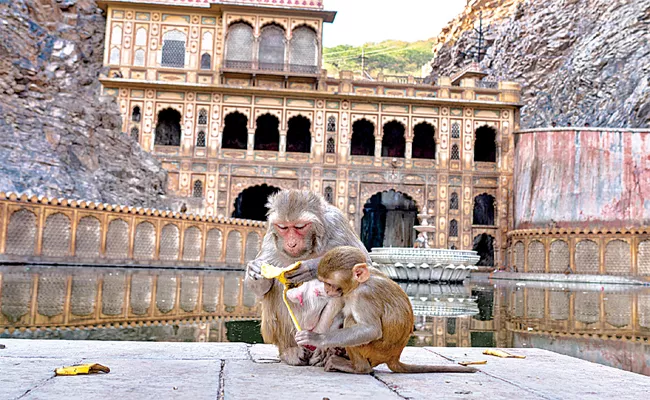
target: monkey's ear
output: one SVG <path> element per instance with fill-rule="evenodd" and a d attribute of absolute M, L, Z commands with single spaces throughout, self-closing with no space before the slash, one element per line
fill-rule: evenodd
<path fill-rule="evenodd" d="M 352 272 L 353 272 L 353 276 L 356 281 L 360 283 L 364 283 L 365 282 L 369 279 L 370 275 L 370 273 L 366 264 L 367 263 L 361 263 L 354 265 Z"/>

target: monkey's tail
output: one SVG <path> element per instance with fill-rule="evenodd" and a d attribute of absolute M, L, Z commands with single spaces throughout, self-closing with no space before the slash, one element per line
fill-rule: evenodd
<path fill-rule="evenodd" d="M 405 364 L 397 360 L 387 364 L 390 370 L 397 373 L 473 373 L 478 371 L 476 368 L 457 365 L 440 365 L 436 366 L 428 365 L 419 365 Z"/>

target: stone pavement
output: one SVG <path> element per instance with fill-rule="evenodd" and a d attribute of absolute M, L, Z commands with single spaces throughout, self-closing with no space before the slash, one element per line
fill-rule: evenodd
<path fill-rule="evenodd" d="M 2 339 L 5 349 L 0 349 L 0 399 L 157 399 L 314 399 L 488 399 L 640 399 L 650 397 L 650 378 L 538 349 L 513 349 L 513 353 L 526 355 L 527 359 L 503 359 L 482 355 L 480 348 L 407 348 L 402 358 L 406 362 L 440 364 L 468 360 L 488 360 L 487 365 L 479 365 L 480 372 L 473 374 L 395 374 L 380 366 L 374 376 L 327 373 L 319 367 L 293 367 L 277 363 L 277 352 L 273 346 L 235 343 L 182 343 L 10 340 Z M 58 367 L 93 362 L 111 367 L 110 374 L 64 377 L 54 377 L 53 370 Z"/>

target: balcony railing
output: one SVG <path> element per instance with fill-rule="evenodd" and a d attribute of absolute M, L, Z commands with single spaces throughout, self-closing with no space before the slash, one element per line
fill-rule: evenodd
<path fill-rule="evenodd" d="M 306 74 L 319 74 L 320 72 L 318 66 L 310 65 L 305 65 L 282 63 L 273 63 L 254 61 L 225 60 L 224 65 L 225 69 L 233 70 L 256 71 L 283 72 Z"/>

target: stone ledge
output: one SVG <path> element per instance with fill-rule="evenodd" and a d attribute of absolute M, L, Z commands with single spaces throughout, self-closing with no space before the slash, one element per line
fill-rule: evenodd
<path fill-rule="evenodd" d="M 459 398 L 466 399 L 549 399 L 553 398 L 572 399 L 600 398 L 634 399 L 650 391 L 650 377 L 628 372 L 539 349 L 511 349 L 513 353 L 526 355 L 527 359 L 504 359 L 482 355 L 482 348 L 407 348 L 402 357 L 404 362 L 442 365 L 465 361 L 489 360 L 476 374 L 394 374 L 381 365 L 373 375 L 355 375 L 324 372 L 320 367 L 294 367 L 274 362 L 278 352 L 273 346 L 232 343 L 171 343 L 18 340 L 0 340 L 7 348 L 0 351 L 0 376 L 1 398 L 48 399 L 68 399 L 71 393 L 80 398 L 160 399 L 164 398 L 227 399 L 295 398 L 306 399 L 405 399 Z M 110 374 L 69 377 L 53 377 L 54 368 L 81 362 L 99 362 L 112 368 Z"/>

